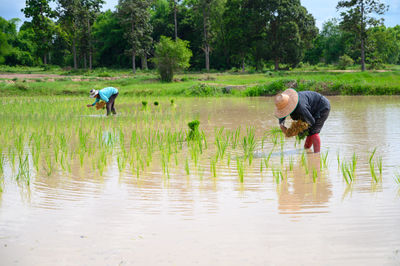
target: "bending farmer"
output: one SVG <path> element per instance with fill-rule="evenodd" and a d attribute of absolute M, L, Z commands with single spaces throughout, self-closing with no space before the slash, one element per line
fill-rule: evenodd
<path fill-rule="evenodd" d="M 325 122 L 329 115 L 330 109 L 330 105 L 329 100 L 317 92 L 309 91 L 303 91 L 297 92 L 293 89 L 288 89 L 279 94 L 275 98 L 275 116 L 279 119 L 279 123 L 282 130 L 286 135 L 287 129 L 284 125 L 285 119 L 288 115 L 294 120 L 301 120 L 309 124 L 308 132 L 308 136 L 305 142 L 304 149 L 310 149 L 312 145 L 315 153 L 320 152 L 321 141 L 320 140 L 319 134 Z"/>
<path fill-rule="evenodd" d="M 114 104 L 115 100 L 118 95 L 118 89 L 117 89 L 113 87 L 107 87 L 100 90 L 96 90 L 92 89 L 90 92 L 90 97 L 92 98 L 96 98 L 95 102 L 92 104 L 88 104 L 87 107 L 91 107 L 97 105 L 95 104 L 101 100 L 103 100 L 105 103 L 106 101 L 107 116 L 111 114 L 111 113 L 115 115 L 116 113 L 114 106 Z"/>

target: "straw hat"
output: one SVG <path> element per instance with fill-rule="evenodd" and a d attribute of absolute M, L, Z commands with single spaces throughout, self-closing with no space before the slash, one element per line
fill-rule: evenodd
<path fill-rule="evenodd" d="M 90 91 L 90 98 L 94 98 L 98 93 L 98 90 L 93 89 L 91 90 Z"/>
<path fill-rule="evenodd" d="M 295 89 L 290 88 L 279 94 L 275 96 L 275 109 L 274 113 L 277 118 L 283 118 L 289 115 L 294 111 L 297 106 L 298 102 L 298 94 Z"/>

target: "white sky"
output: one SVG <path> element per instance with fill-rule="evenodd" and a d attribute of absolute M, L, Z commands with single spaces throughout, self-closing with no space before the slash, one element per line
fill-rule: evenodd
<path fill-rule="evenodd" d="M 306 7 L 316 20 L 316 24 L 320 29 L 322 25 L 326 20 L 336 17 L 339 17 L 339 14 L 336 10 L 336 5 L 339 0 L 301 0 L 302 5 Z M 0 0 L 0 16 L 8 20 L 12 18 L 18 18 L 22 20 L 25 20 L 23 13 L 22 14 L 21 9 L 25 7 L 25 0 Z M 385 19 L 385 26 L 391 26 L 400 25 L 400 0 L 382 0 L 391 6 L 388 12 L 383 16 Z M 104 5 L 102 10 L 106 10 L 109 9 L 114 10 L 119 0 L 106 0 L 106 4 Z"/>

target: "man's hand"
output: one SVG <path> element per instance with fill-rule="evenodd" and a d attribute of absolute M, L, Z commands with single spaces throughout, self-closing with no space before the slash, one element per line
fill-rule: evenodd
<path fill-rule="evenodd" d="M 92 105 L 90 104 L 88 104 L 87 107 L 92 107 Z"/>
<path fill-rule="evenodd" d="M 287 128 L 282 124 L 280 124 L 280 127 L 283 133 L 286 134 Z"/>

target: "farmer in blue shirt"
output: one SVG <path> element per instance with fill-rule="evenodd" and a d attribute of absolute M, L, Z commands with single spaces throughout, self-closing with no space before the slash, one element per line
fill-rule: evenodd
<path fill-rule="evenodd" d="M 108 117 L 111 113 L 115 115 L 116 113 L 114 106 L 114 104 L 115 100 L 118 95 L 118 89 L 117 89 L 113 87 L 107 87 L 100 90 L 91 89 L 90 93 L 90 97 L 92 98 L 96 98 L 95 102 L 92 104 L 88 104 L 87 107 L 91 107 L 97 105 L 95 104 L 101 100 L 102 100 L 107 103 L 106 104 L 107 114 Z"/>

